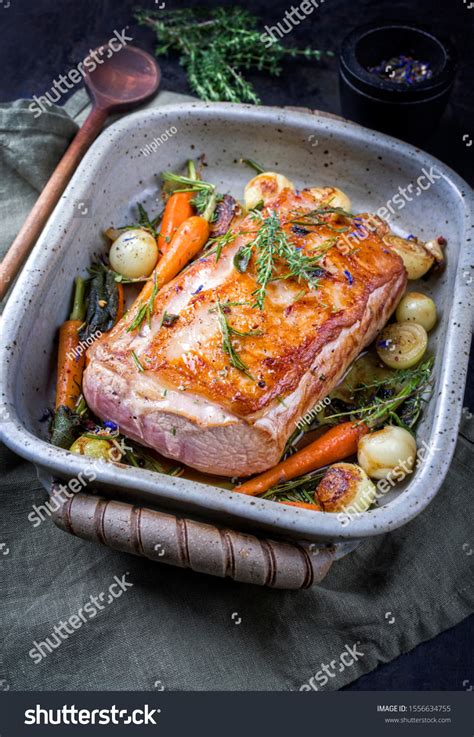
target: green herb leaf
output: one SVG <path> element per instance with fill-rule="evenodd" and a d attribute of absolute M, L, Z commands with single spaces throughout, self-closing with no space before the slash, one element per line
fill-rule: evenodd
<path fill-rule="evenodd" d="M 80 340 L 86 342 L 98 333 L 105 333 L 111 330 L 115 323 L 118 309 L 118 290 L 114 272 L 101 262 L 96 262 L 88 269 L 91 276 L 89 282 L 87 308 L 84 323 L 79 332 Z"/>
<path fill-rule="evenodd" d="M 252 247 L 242 246 L 238 250 L 234 257 L 233 262 L 236 269 L 241 273 L 246 273 L 252 254 Z"/>
<path fill-rule="evenodd" d="M 243 333 L 239 333 L 229 325 L 224 312 L 223 305 L 218 301 L 216 305 L 219 327 L 222 335 L 223 343 L 222 347 L 224 352 L 229 356 L 230 364 L 235 368 L 243 373 L 250 379 L 254 380 L 254 377 L 250 373 L 248 367 L 240 357 L 233 346 L 231 337 L 233 333 L 241 335 L 245 335 Z"/>
<path fill-rule="evenodd" d="M 236 265 L 236 269 L 241 264 L 248 264 L 252 252 L 256 252 L 256 267 L 257 273 L 256 280 L 259 286 L 253 293 L 256 299 L 255 306 L 262 310 L 263 308 L 268 285 L 275 277 L 276 260 L 280 259 L 286 263 L 289 269 L 288 274 L 277 278 L 291 278 L 306 281 L 311 289 L 317 288 L 318 279 L 314 272 L 319 262 L 333 245 L 337 242 L 337 238 L 329 239 L 319 247 L 313 255 L 307 255 L 301 250 L 296 248 L 282 229 L 278 215 L 275 211 L 271 211 L 265 218 L 262 213 L 254 212 L 252 217 L 256 221 L 261 223 L 255 238 L 239 250 L 239 259 Z"/>
<path fill-rule="evenodd" d="M 143 372 L 145 370 L 138 357 L 135 351 L 131 351 L 131 354 L 135 364 L 137 368 L 140 372 Z"/>
<path fill-rule="evenodd" d="M 139 307 L 134 319 L 125 332 L 130 332 L 141 329 L 143 321 L 147 318 L 148 325 L 151 326 L 151 319 L 153 311 L 154 302 L 158 292 L 159 291 L 157 283 L 156 275 L 155 273 L 153 288 L 150 297 L 146 303 L 142 303 Z"/>
<path fill-rule="evenodd" d="M 168 313 L 167 314 L 166 309 L 163 314 L 162 319 L 160 323 L 160 327 L 162 326 L 169 327 L 173 326 L 175 322 L 179 319 L 179 315 Z"/>
<path fill-rule="evenodd" d="M 55 412 L 50 428 L 51 434 L 50 440 L 52 444 L 60 448 L 69 449 L 78 435 L 77 429 L 80 425 L 81 419 L 79 415 L 65 406 L 60 406 Z"/>
<path fill-rule="evenodd" d="M 221 255 L 223 249 L 228 245 L 234 241 L 237 236 L 235 232 L 228 230 L 227 232 L 220 236 L 215 237 L 208 240 L 206 247 L 205 256 L 211 255 L 215 253 L 216 257 L 216 262 L 218 261 Z"/>
<path fill-rule="evenodd" d="M 160 55 L 175 51 L 179 54 L 180 62 L 186 71 L 190 87 L 201 99 L 209 101 L 251 102 L 257 105 L 260 101 L 252 85 L 242 74 L 252 69 L 275 75 L 281 73 L 282 63 L 287 57 L 319 60 L 322 54 L 320 50 L 287 48 L 278 40 L 268 38 L 272 43 L 262 43 L 261 23 L 254 14 L 236 6 L 223 7 L 208 10 L 204 8 L 154 11 L 146 9 L 139 10 L 136 16 L 140 24 L 152 28 L 156 34 L 158 42 L 155 54 Z"/>

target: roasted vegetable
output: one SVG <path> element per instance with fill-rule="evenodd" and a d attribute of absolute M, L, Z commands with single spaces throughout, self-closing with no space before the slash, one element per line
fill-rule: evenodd
<path fill-rule="evenodd" d="M 77 429 L 81 423 L 81 419 L 79 415 L 66 406 L 62 405 L 56 409 L 50 428 L 50 440 L 52 445 L 66 449 L 70 448 L 76 437 L 77 433 Z"/>
<path fill-rule="evenodd" d="M 425 353 L 428 343 L 428 337 L 425 328 L 415 322 L 391 323 L 386 326 L 376 341 L 376 347 L 377 353 L 383 362 L 388 366 L 395 369 L 404 369 L 413 367 L 421 360 Z"/>
<path fill-rule="evenodd" d="M 359 438 L 367 432 L 367 427 L 362 423 L 357 424 L 346 422 L 330 429 L 323 435 L 273 468 L 236 487 L 234 491 L 250 495 L 259 495 L 280 483 L 297 477 L 349 456 L 355 454 Z"/>
<path fill-rule="evenodd" d="M 236 200 L 230 195 L 226 194 L 216 206 L 215 215 L 212 223 L 210 235 L 214 238 L 222 236 L 226 234 L 236 213 L 238 206 Z"/>
<path fill-rule="evenodd" d="M 435 267 L 438 271 L 443 268 L 445 264 L 445 257 L 443 249 L 447 242 L 442 236 L 436 238 L 424 243 L 423 246 L 431 255 L 435 261 Z"/>
<path fill-rule="evenodd" d="M 385 243 L 400 256 L 405 266 L 409 280 L 415 280 L 421 277 L 428 272 L 435 262 L 435 258 L 424 245 L 424 244 L 416 239 L 406 239 L 390 233 L 383 238 Z"/>
<path fill-rule="evenodd" d="M 416 459 L 417 448 L 416 442 L 412 434 L 404 428 L 396 426 L 387 426 L 361 438 L 358 445 L 358 463 L 370 477 L 377 479 L 386 479 L 393 474 L 398 474 L 397 480 L 402 480 L 406 474 L 412 472 Z"/>
<path fill-rule="evenodd" d="M 191 202 L 195 194 L 193 190 L 173 193 L 168 200 L 164 212 L 160 232 L 158 238 L 158 248 L 163 255 L 168 250 L 170 243 L 178 228 L 185 220 L 193 215 L 194 211 Z"/>
<path fill-rule="evenodd" d="M 396 312 L 396 318 L 399 323 L 406 322 L 414 322 L 422 326 L 428 332 L 433 328 L 437 321 L 437 317 L 436 306 L 433 300 L 426 295 L 416 292 L 409 292 L 403 297 L 398 306 Z"/>
<path fill-rule="evenodd" d="M 252 178 L 247 184 L 244 190 L 244 199 L 246 210 L 252 210 L 262 202 L 265 203 L 287 188 L 294 191 L 294 184 L 284 176 L 280 174 L 272 172 L 264 172 Z"/>
<path fill-rule="evenodd" d="M 119 461 L 121 456 L 119 449 L 112 441 L 99 437 L 92 437 L 89 435 L 83 435 L 75 440 L 68 450 L 74 453 L 84 455 L 100 460 L 111 461 Z"/>
<path fill-rule="evenodd" d="M 168 249 L 160 260 L 155 271 L 156 281 L 159 289 L 167 283 L 179 273 L 183 268 L 203 247 L 208 240 L 210 231 L 208 220 L 201 216 L 192 216 L 185 221 L 180 225 L 172 239 Z"/>
<path fill-rule="evenodd" d="M 152 272 L 158 260 L 158 248 L 155 239 L 151 233 L 141 228 L 124 230 L 114 242 L 111 247 L 109 255 L 110 264 L 113 270 L 127 279 L 135 279 L 143 277 L 148 277 Z"/>
<path fill-rule="evenodd" d="M 57 370 L 56 400 L 55 404 L 56 408 L 63 406 L 73 410 L 81 393 L 81 386 L 85 357 L 85 353 L 80 345 L 79 330 L 84 319 L 85 309 L 84 295 L 85 291 L 85 282 L 78 276 L 75 281 L 75 287 L 73 309 L 68 320 L 61 325 L 59 332 L 59 342 Z"/>
<path fill-rule="evenodd" d="M 363 469 L 359 465 L 348 463 L 338 463 L 331 466 L 326 472 L 316 490 L 316 499 L 324 512 L 340 512 L 350 508 L 359 513 L 366 511 L 375 501 L 377 492 L 376 488 Z"/>
<path fill-rule="evenodd" d="M 100 263 L 96 263 L 90 269 L 91 276 L 87 310 L 83 326 L 80 332 L 80 340 L 89 343 L 101 334 L 109 331 L 115 324 L 120 307 L 120 295 L 115 273 Z"/>
<path fill-rule="evenodd" d="M 338 208 L 350 214 L 352 206 L 351 201 L 345 193 L 339 189 L 334 187 L 321 187 L 319 188 L 310 188 L 310 192 L 320 200 L 322 206 L 327 206 L 331 208 Z"/>

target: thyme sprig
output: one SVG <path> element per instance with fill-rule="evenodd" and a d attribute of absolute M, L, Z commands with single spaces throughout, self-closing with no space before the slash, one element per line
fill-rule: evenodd
<path fill-rule="evenodd" d="M 262 494 L 260 498 L 267 499 L 274 501 L 294 501 L 314 504 L 315 500 L 314 496 L 316 487 L 318 483 L 326 473 L 327 466 L 316 471 L 299 477 L 299 478 L 286 482 L 281 483 Z"/>
<path fill-rule="evenodd" d="M 363 384 L 355 390 L 355 400 L 358 405 L 353 413 L 357 419 L 363 420 L 370 427 L 376 427 L 387 422 L 392 422 L 411 430 L 418 420 L 428 391 L 431 385 L 431 376 L 434 360 L 432 356 L 414 368 L 396 371 L 393 376 L 387 377 L 383 380 L 376 380 L 368 384 Z M 372 393 L 373 401 L 364 405 L 364 399 L 358 401 L 358 397 L 367 397 L 367 392 Z M 334 420 L 343 413 L 338 413 L 325 417 L 325 422 Z"/>
<path fill-rule="evenodd" d="M 156 55 L 167 54 L 171 51 L 178 51 L 179 59 L 186 72 L 191 89 L 202 99 L 208 101 L 248 102 L 258 104 L 260 100 L 250 82 L 243 76 L 243 72 L 252 69 L 267 72 L 272 75 L 280 75 L 283 59 L 300 57 L 319 60 L 324 53 L 310 48 L 302 49 L 284 47 L 279 40 L 262 43 L 262 31 L 257 17 L 242 8 L 229 6 L 225 8 L 166 10 L 152 11 L 141 8 L 136 15 L 139 23 L 152 28 L 157 36 Z M 333 56 L 332 52 L 327 52 L 327 56 Z"/>
<path fill-rule="evenodd" d="M 335 243 L 337 239 L 329 239 L 322 244 L 315 253 L 307 255 L 300 249 L 296 248 L 288 238 L 282 227 L 276 211 L 270 211 L 266 218 L 260 211 L 252 212 L 252 218 L 260 224 L 257 234 L 251 241 L 239 249 L 234 259 L 234 264 L 239 271 L 244 272 L 247 268 L 253 253 L 256 253 L 256 279 L 258 286 L 253 293 L 255 297 L 255 307 L 263 310 L 267 288 L 269 283 L 277 278 L 283 279 L 292 278 L 307 282 L 310 289 L 315 289 L 319 280 L 315 271 L 318 263 Z M 288 273 L 277 277 L 275 272 L 277 259 L 283 260 L 289 269 Z"/>
<path fill-rule="evenodd" d="M 350 408 L 330 413 L 331 405 L 327 406 L 329 413 L 324 412 L 317 424 L 322 425 L 338 424 L 342 418 L 362 421 L 370 427 L 375 428 L 389 422 L 412 430 L 419 418 L 424 403 L 431 385 L 431 378 L 434 361 L 433 357 L 429 357 L 414 368 L 393 371 L 392 375 L 366 383 L 361 384 L 353 389 L 353 397 Z"/>

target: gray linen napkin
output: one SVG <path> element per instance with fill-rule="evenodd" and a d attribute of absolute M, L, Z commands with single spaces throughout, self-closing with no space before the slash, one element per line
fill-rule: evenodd
<path fill-rule="evenodd" d="M 440 493 L 425 512 L 398 531 L 362 542 L 353 553 L 336 563 L 320 587 L 298 593 L 262 589 L 163 566 L 94 545 L 59 531 L 48 519 L 36 527 L 27 519 L 33 508 L 47 498 L 33 467 L 4 448 L 0 448 L 0 533 L 1 619 L 4 625 L 4 661 L 0 668 L 1 688 L 34 690 L 121 690 L 330 690 L 339 688 L 462 620 L 473 611 L 472 561 L 472 520 L 468 514 L 474 453 L 474 421 L 466 415 L 451 469 Z M 58 107 L 34 120 L 25 101 L 0 106 L 1 213 L 0 252 L 4 252 L 76 129 L 76 124 Z M 122 581 L 121 595 L 98 608 L 98 613 L 62 638 L 54 630 L 95 598 L 104 602 L 115 577 Z M 81 91 L 65 105 L 75 121 L 82 122 L 87 109 L 87 96 Z M 188 99 L 171 93 L 161 93 L 150 105 Z M 28 653 L 38 644 L 45 654 L 39 662 Z M 47 640 L 60 643 L 55 649 L 40 645 Z"/>

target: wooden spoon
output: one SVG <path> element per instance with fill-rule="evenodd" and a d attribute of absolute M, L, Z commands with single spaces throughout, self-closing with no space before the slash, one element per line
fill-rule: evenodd
<path fill-rule="evenodd" d="M 153 56 L 138 48 L 127 45 L 107 58 L 106 47 L 100 47 L 95 51 L 103 61 L 98 63 L 93 72 L 84 72 L 84 82 L 92 101 L 92 109 L 50 178 L 2 262 L 0 266 L 0 301 L 4 297 L 11 283 L 17 274 L 35 243 L 76 168 L 93 141 L 101 130 L 106 119 L 110 113 L 132 108 L 151 98 L 157 91 L 161 77 L 160 69 Z"/>

